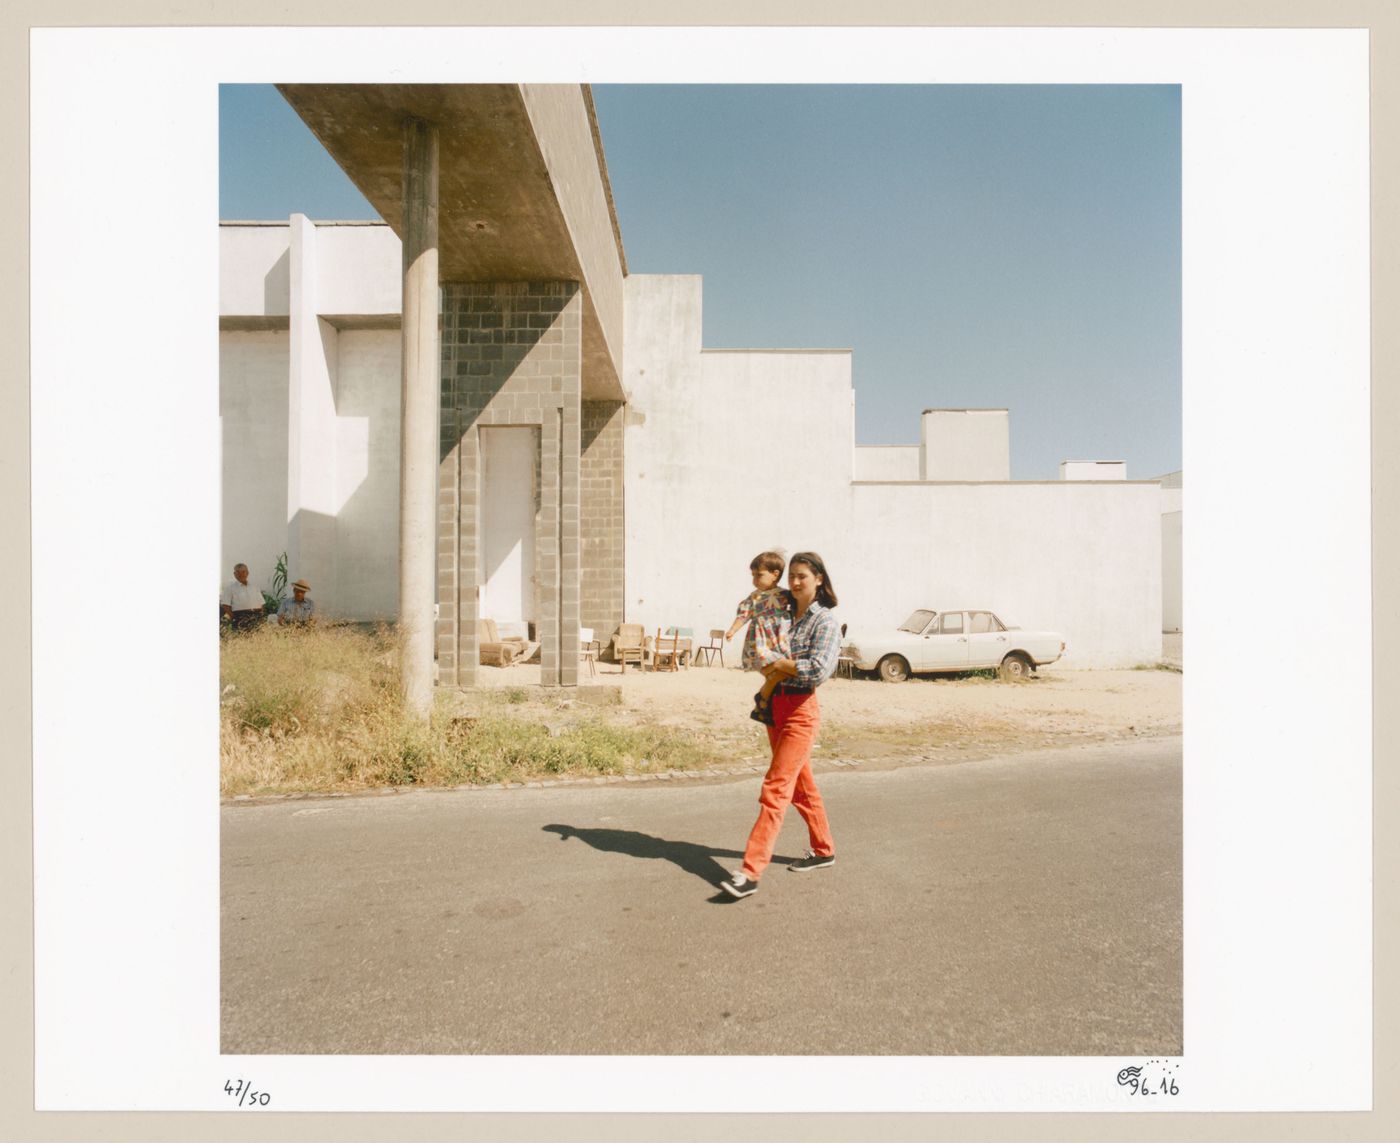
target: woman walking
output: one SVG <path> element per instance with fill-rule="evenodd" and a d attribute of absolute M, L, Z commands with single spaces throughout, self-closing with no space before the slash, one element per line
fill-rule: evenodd
<path fill-rule="evenodd" d="M 790 871 L 802 872 L 833 865 L 836 852 L 824 808 L 811 768 L 810 756 L 821 718 L 815 689 L 833 674 L 840 654 L 840 629 L 831 611 L 838 603 L 825 563 L 815 552 L 798 552 L 788 563 L 788 586 L 794 602 L 794 618 L 789 637 L 791 655 L 764 668 L 764 673 L 780 679 L 771 704 L 773 723 L 768 729 L 772 758 L 759 795 L 760 812 L 747 842 L 742 868 L 721 884 L 721 890 L 739 899 L 754 893 L 769 862 L 788 804 L 794 805 L 808 826 L 810 846 L 806 857 L 788 866 Z"/>

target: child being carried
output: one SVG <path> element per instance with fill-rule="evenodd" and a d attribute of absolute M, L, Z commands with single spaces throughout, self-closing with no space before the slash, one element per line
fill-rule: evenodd
<path fill-rule="evenodd" d="M 725 636 L 727 642 L 743 624 L 749 624 L 741 655 L 744 669 L 758 671 L 789 656 L 788 638 L 793 616 L 792 598 L 786 590 L 777 587 L 786 566 L 785 558 L 776 551 L 764 551 L 750 562 L 754 590 L 738 606 L 736 616 Z M 777 679 L 766 679 L 757 695 L 749 717 L 772 726 L 771 696 L 777 684 Z"/>

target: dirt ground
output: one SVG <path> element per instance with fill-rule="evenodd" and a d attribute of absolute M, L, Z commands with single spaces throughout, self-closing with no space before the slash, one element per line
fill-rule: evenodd
<path fill-rule="evenodd" d="M 1007 683 L 984 677 L 928 677 L 892 685 L 870 677 L 832 678 L 819 689 L 823 723 L 816 757 L 838 764 L 878 767 L 924 762 L 951 762 L 1068 745 L 1181 734 L 1181 673 L 1170 669 L 1100 671 L 1058 670 L 1050 666 L 1025 682 Z M 546 706 L 551 719 L 587 716 L 681 728 L 740 761 L 762 761 L 767 753 L 763 729 L 746 717 L 757 677 L 736 669 L 694 667 L 676 672 L 626 671 L 611 664 L 599 664 L 597 673 L 575 692 L 540 689 L 538 667 L 480 668 L 482 687 L 521 705 L 519 714 Z M 479 697 L 463 696 L 464 704 L 484 701 Z"/>

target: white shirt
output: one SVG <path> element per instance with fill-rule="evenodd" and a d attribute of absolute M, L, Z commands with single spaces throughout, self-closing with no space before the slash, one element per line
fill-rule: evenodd
<path fill-rule="evenodd" d="M 232 611 L 253 610 L 262 610 L 265 605 L 261 590 L 249 584 L 243 584 L 235 579 L 230 581 L 224 590 L 221 600 L 222 604 L 230 607 Z"/>

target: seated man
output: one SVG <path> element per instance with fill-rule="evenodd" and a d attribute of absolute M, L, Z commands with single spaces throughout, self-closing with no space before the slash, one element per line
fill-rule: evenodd
<path fill-rule="evenodd" d="M 300 579 L 292 583 L 293 599 L 283 599 L 278 608 L 277 619 L 279 625 L 309 625 L 314 623 L 314 603 L 307 595 L 310 585 L 304 580 Z"/>
<path fill-rule="evenodd" d="M 221 614 L 231 622 L 233 631 L 247 631 L 255 629 L 261 621 L 264 614 L 264 599 L 261 591 L 249 584 L 249 570 L 246 564 L 239 563 L 234 566 L 234 579 L 227 584 L 221 596 Z"/>

